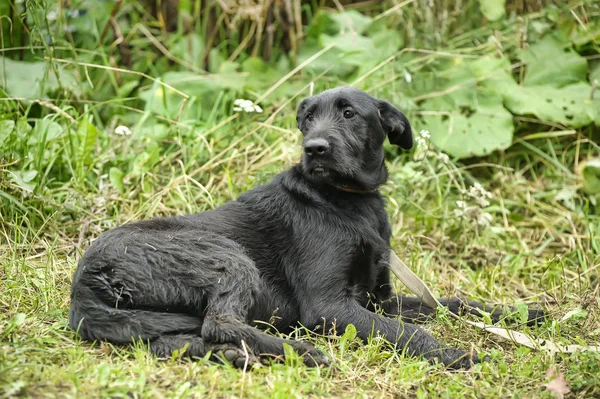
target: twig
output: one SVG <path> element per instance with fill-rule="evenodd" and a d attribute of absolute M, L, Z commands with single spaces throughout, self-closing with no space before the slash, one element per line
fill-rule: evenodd
<path fill-rule="evenodd" d="M 111 12 L 109 19 L 106 24 L 102 33 L 99 40 L 99 45 L 101 45 L 107 35 L 110 24 L 111 19 L 115 17 L 121 6 L 122 6 L 123 0 L 117 0 L 117 1 Z"/>

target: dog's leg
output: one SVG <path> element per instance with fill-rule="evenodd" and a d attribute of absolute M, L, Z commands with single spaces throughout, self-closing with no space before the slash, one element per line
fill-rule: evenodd
<path fill-rule="evenodd" d="M 242 368 L 246 365 L 251 366 L 259 361 L 248 348 L 243 348 L 230 344 L 220 344 L 207 342 L 197 335 L 185 334 L 169 335 L 162 336 L 150 342 L 150 351 L 160 358 L 171 358 L 175 350 L 182 351 L 182 356 L 187 358 L 204 357 L 210 352 L 212 360 L 220 362 L 226 361 L 238 368 Z"/>
<path fill-rule="evenodd" d="M 328 359 L 323 354 L 308 343 L 277 338 L 249 325 L 249 311 L 254 304 L 257 295 L 264 291 L 258 272 L 252 260 L 243 253 L 233 254 L 228 255 L 235 256 L 237 260 L 235 269 L 224 268 L 219 277 L 218 291 L 212 292 L 208 299 L 207 309 L 204 317 L 201 335 L 205 341 L 240 346 L 244 343 L 250 347 L 255 354 L 264 357 L 272 356 L 277 357 L 284 357 L 284 343 L 289 345 L 304 358 L 306 364 L 311 366 L 328 363 Z"/>
<path fill-rule="evenodd" d="M 422 323 L 431 320 L 435 315 L 435 310 L 422 302 L 420 298 L 404 296 L 393 296 L 393 297 L 381 303 L 385 314 L 391 316 L 401 316 L 404 320 L 415 323 Z M 488 312 L 493 323 L 503 320 L 510 322 L 515 322 L 515 317 L 508 316 L 503 318 L 506 314 L 505 310 L 516 313 L 516 309 L 499 306 L 492 306 L 476 301 L 455 297 L 438 299 L 441 304 L 446 307 L 453 313 L 458 315 L 469 314 L 480 317 L 483 315 L 481 311 Z M 546 316 L 546 311 L 538 309 L 530 309 L 528 312 L 528 318 L 527 325 L 531 326 L 543 323 Z"/>
<path fill-rule="evenodd" d="M 469 368 L 480 360 L 475 355 L 471 355 L 463 350 L 448 347 L 439 342 L 432 336 L 417 326 L 409 323 L 380 316 L 361 306 L 352 299 L 345 299 L 341 301 L 331 301 L 326 304 L 320 304 L 318 308 L 306 309 L 302 322 L 307 326 L 323 326 L 327 329 L 335 326 L 337 331 L 344 331 L 347 325 L 352 324 L 356 327 L 358 336 L 366 342 L 372 333 L 379 334 L 389 342 L 397 345 L 398 351 L 405 351 L 411 355 L 422 356 L 431 361 L 437 361 L 451 368 L 457 369 L 462 368 Z"/>
<path fill-rule="evenodd" d="M 305 364 L 309 366 L 328 365 L 330 361 L 323 353 L 307 342 L 283 339 L 272 336 L 266 333 L 240 321 L 241 316 L 236 316 L 220 314 L 210 314 L 206 316 L 202 330 L 202 338 L 215 342 L 240 346 L 244 343 L 248 345 L 254 353 L 263 358 L 284 358 L 284 344 L 288 344 L 292 348 L 304 359 Z"/>

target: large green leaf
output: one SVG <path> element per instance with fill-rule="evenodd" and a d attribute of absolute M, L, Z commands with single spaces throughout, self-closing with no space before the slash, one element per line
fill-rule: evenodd
<path fill-rule="evenodd" d="M 591 85 L 582 81 L 566 85 L 518 85 L 509 73 L 510 69 L 508 61 L 490 60 L 486 62 L 478 61 L 474 63 L 474 71 L 479 77 L 486 76 L 488 77 L 480 83 L 484 87 L 501 95 L 504 100 L 504 105 L 515 115 L 532 115 L 543 121 L 559 123 L 576 128 L 594 123 L 599 124 L 600 120 L 600 98 L 591 99 Z M 581 77 L 578 69 L 577 62 L 572 62 L 570 67 L 566 65 L 567 74 L 573 78 L 577 76 Z M 563 84 L 568 80 L 562 79 Z M 535 68 L 541 68 L 540 64 Z"/>
<path fill-rule="evenodd" d="M 428 115 L 423 118 L 423 127 L 430 131 L 432 142 L 441 150 L 456 158 L 463 158 L 488 155 L 494 151 L 508 148 L 512 143 L 514 128 L 511 114 L 502 106 L 502 97 L 490 92 L 480 92 L 477 96 L 477 104 L 472 110 L 467 108 L 442 111 L 437 115 Z M 424 109 L 439 108 L 439 101 L 426 101 L 423 105 Z"/>
<path fill-rule="evenodd" d="M 376 50 L 372 39 L 359 35 L 356 33 L 350 32 L 335 36 L 324 35 L 320 36 L 324 46 L 333 45 L 336 49 L 340 50 L 339 57 L 346 64 L 359 66 L 368 63 L 378 62 L 380 58 L 373 56 L 373 52 Z"/>
<path fill-rule="evenodd" d="M 318 38 L 323 34 L 332 35 L 336 35 L 341 33 L 352 32 L 359 34 L 363 33 L 372 20 L 371 18 L 353 10 L 337 13 L 319 12 L 312 20 L 307 30 L 307 37 Z"/>
<path fill-rule="evenodd" d="M 81 94 L 76 80 L 72 74 L 59 66 L 55 64 L 55 69 L 50 68 L 48 63 L 44 62 L 29 62 L 17 61 L 4 57 L 0 57 L 0 87 L 4 88 L 10 96 L 29 99 L 38 99 L 44 97 L 45 95 L 61 88 L 66 89 L 76 94 Z"/>
<path fill-rule="evenodd" d="M 534 86 L 543 85 L 559 88 L 574 83 L 586 81 L 587 73 L 587 64 L 586 60 L 570 48 L 565 48 L 563 43 L 552 35 L 548 35 L 541 40 L 531 45 L 520 54 L 520 59 L 527 64 L 527 70 L 523 84 L 526 86 Z"/>
<path fill-rule="evenodd" d="M 41 142 L 46 143 L 57 139 L 65 136 L 66 132 L 60 124 L 49 119 L 45 118 L 46 119 L 38 119 L 35 124 L 34 128 L 30 131 L 30 135 L 27 142 L 28 145 L 34 145 Z"/>

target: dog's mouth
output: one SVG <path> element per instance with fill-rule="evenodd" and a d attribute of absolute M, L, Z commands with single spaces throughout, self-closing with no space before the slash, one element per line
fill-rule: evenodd
<path fill-rule="evenodd" d="M 324 178 L 329 176 L 329 168 L 321 164 L 319 164 L 314 166 L 310 167 L 308 171 L 311 176 L 317 178 Z"/>
<path fill-rule="evenodd" d="M 331 172 L 331 168 L 322 161 L 310 161 L 304 163 L 303 167 L 305 175 L 309 178 L 315 180 L 323 180 L 329 178 Z"/>

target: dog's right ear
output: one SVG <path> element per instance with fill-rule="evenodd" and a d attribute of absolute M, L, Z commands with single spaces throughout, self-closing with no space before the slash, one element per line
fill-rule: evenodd
<path fill-rule="evenodd" d="M 405 115 L 395 107 L 386 101 L 380 100 L 378 106 L 379 115 L 381 123 L 387 135 L 389 142 L 407 150 L 411 149 L 413 145 L 413 138 L 411 125 Z"/>
<path fill-rule="evenodd" d="M 298 129 L 302 131 L 303 129 L 303 124 L 305 111 L 308 103 L 308 99 L 309 98 L 305 99 L 301 102 L 300 103 L 297 110 L 297 114 L 296 118 Z"/>

